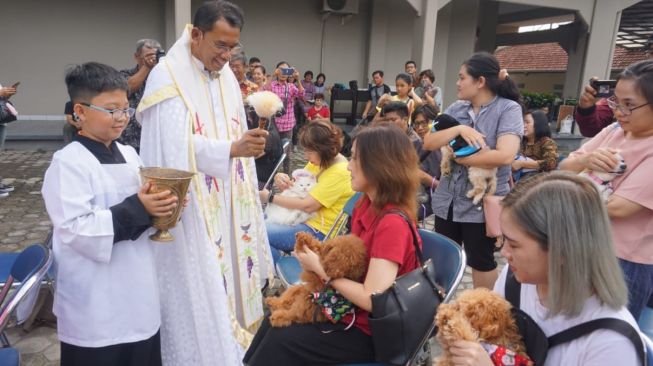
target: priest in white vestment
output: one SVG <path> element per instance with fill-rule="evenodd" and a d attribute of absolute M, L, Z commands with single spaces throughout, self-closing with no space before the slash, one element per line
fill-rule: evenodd
<path fill-rule="evenodd" d="M 227 63 L 232 53 L 239 50 L 240 29 L 243 23 L 242 13 L 238 7 L 228 2 L 207 2 L 198 9 L 192 25 L 188 25 L 180 38 L 150 74 L 144 94 L 138 109 L 138 116 L 142 124 L 141 155 L 145 165 L 182 169 L 196 173 L 189 191 L 190 201 L 179 223 L 171 231 L 175 238 L 173 242 L 159 244 L 156 248 L 157 272 L 160 285 L 162 322 L 161 330 L 163 365 L 240 365 L 243 351 L 263 316 L 261 287 L 272 272 L 270 251 L 257 190 L 257 180 L 253 158 L 263 153 L 267 132 L 261 129 L 247 130 L 245 113 L 238 82 Z"/>

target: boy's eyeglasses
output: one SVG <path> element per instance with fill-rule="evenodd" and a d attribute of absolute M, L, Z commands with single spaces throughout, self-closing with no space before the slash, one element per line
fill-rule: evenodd
<path fill-rule="evenodd" d="M 135 109 L 130 107 L 125 109 L 114 109 L 110 110 L 105 108 L 88 103 L 78 103 L 80 104 L 94 110 L 105 112 L 110 114 L 115 121 L 119 121 L 125 117 L 129 119 L 135 115 Z"/>
<path fill-rule="evenodd" d="M 623 116 L 628 116 L 632 114 L 632 112 L 636 110 L 645 106 L 649 105 L 651 103 L 647 103 L 634 107 L 628 107 L 621 104 L 617 103 L 616 99 L 613 95 L 612 97 L 608 98 L 607 101 L 609 107 L 613 110 L 619 110 L 621 114 L 625 115 Z"/>

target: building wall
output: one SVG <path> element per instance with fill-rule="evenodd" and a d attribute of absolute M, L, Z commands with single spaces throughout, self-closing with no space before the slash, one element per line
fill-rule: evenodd
<path fill-rule="evenodd" d="M 562 92 L 563 89 L 555 90 L 554 85 L 564 85 L 565 79 L 565 72 L 532 72 L 528 73 L 520 72 L 510 72 L 510 76 L 515 83 L 519 85 L 521 90 L 525 90 L 531 92 L 538 92 L 540 93 L 545 92 L 549 93 Z"/>
<path fill-rule="evenodd" d="M 10 85 L 17 81 L 21 82 L 18 93 L 12 99 L 21 115 L 57 115 L 61 118 L 65 101 L 68 99 L 64 82 L 65 69 L 67 65 L 91 61 L 103 62 L 120 69 L 134 66 L 133 56 L 136 40 L 143 38 L 164 39 L 164 13 L 162 0 L 114 0 L 110 2 L 73 0 L 22 0 L 17 1 L 3 1 L 0 13 L 0 32 L 3 36 L 0 54 L 0 84 Z"/>

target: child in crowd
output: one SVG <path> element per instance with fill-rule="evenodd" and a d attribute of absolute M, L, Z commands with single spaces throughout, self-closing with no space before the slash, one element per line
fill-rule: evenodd
<path fill-rule="evenodd" d="M 321 121 L 330 122 L 330 112 L 328 107 L 324 105 L 324 93 L 317 93 L 314 97 L 314 105 L 307 111 L 306 118 L 311 122 L 317 121 Z"/>
<path fill-rule="evenodd" d="M 387 103 L 392 102 L 400 102 L 405 103 L 408 107 L 408 115 L 411 116 L 416 107 L 422 105 L 423 103 L 422 99 L 414 92 L 412 85 L 413 79 L 409 74 L 401 73 L 396 76 L 395 85 L 397 94 L 393 96 L 389 94 L 385 94 L 380 98 L 376 108 L 377 112 L 377 117 L 380 117 L 380 112 Z"/>
<path fill-rule="evenodd" d="M 58 336 L 61 342 L 61 365 L 152 366 L 161 365 L 159 296 L 152 247 L 145 232 L 152 225 L 151 216 L 166 216 L 171 214 L 177 204 L 177 197 L 171 196 L 169 190 L 158 193 L 148 193 L 151 184 L 140 185 L 139 170 L 143 163 L 133 148 L 115 142 L 127 125 L 134 113 L 127 99 L 128 85 L 125 77 L 112 67 L 97 63 L 88 63 L 72 67 L 66 74 L 66 84 L 80 132 L 74 136 L 74 141 L 56 153 L 45 175 L 42 192 L 47 211 L 54 226 L 53 247 L 57 271 L 56 278 L 57 283 L 53 310 L 58 319 Z"/>

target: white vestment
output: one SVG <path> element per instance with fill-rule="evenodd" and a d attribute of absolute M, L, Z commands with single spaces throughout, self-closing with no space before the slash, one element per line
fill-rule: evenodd
<path fill-rule="evenodd" d="M 176 227 L 171 230 L 176 240 L 156 246 L 157 273 L 160 283 L 162 323 L 161 333 L 164 365 L 240 365 L 243 352 L 263 315 L 261 287 L 272 271 L 271 256 L 256 186 L 257 181 L 253 158 L 230 159 L 230 146 L 248 129 L 238 82 L 227 64 L 218 79 L 211 80 L 202 63 L 190 54 L 189 27 L 167 55 L 151 72 L 138 111 L 142 126 L 141 155 L 145 165 L 181 169 L 197 173 L 189 189 L 190 201 Z"/>

